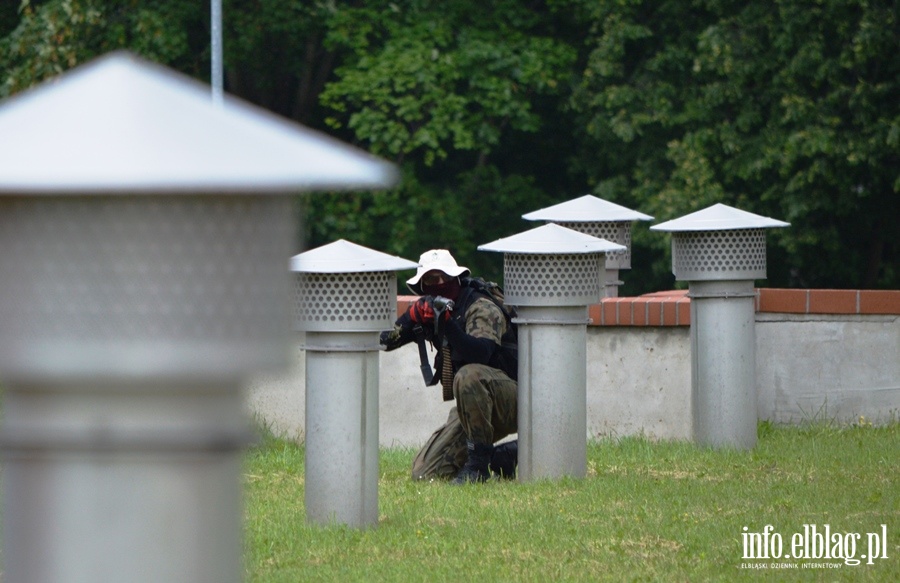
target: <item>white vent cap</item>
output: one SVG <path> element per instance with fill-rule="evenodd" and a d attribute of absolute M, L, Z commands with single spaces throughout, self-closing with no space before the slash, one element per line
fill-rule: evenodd
<path fill-rule="evenodd" d="M 650 230 L 675 232 L 680 231 L 688 231 L 693 232 L 761 228 L 784 227 L 790 226 L 789 223 L 743 211 L 723 204 L 719 203 L 705 209 L 650 227 Z"/>
<path fill-rule="evenodd" d="M 209 87 L 193 79 L 124 52 L 114 52 L 4 101 L 0 106 L 0 192 L 39 193 L 223 192 L 232 191 L 296 192 L 303 190 L 337 190 L 390 187 L 398 180 L 395 167 L 362 151 L 227 95 L 220 107 L 214 105 Z"/>
<path fill-rule="evenodd" d="M 395 271 L 418 268 L 418 263 L 395 256 L 393 256 L 341 239 L 334 242 L 302 253 L 291 258 L 290 267 L 293 272 L 322 273 L 351 273 Z"/>
<path fill-rule="evenodd" d="M 587 195 L 525 214 L 523 218 L 527 220 L 540 220 L 556 222 L 623 222 L 639 220 L 652 220 L 653 217 L 627 208 L 623 206 L 598 198 L 592 195 Z"/>
<path fill-rule="evenodd" d="M 559 225 L 551 223 L 479 246 L 478 250 L 510 253 L 533 254 L 561 254 L 602 253 L 617 252 L 626 250 L 625 246 L 603 239 L 594 237 Z"/>

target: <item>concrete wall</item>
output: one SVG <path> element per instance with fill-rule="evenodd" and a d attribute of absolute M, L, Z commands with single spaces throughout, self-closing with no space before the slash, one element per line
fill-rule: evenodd
<path fill-rule="evenodd" d="M 689 439 L 691 435 L 691 399 L 690 340 L 688 327 L 592 327 L 588 328 L 588 431 L 593 436 L 616 436 L 641 434 L 664 439 Z"/>
<path fill-rule="evenodd" d="M 844 422 L 857 421 L 860 415 L 877 422 L 900 418 L 900 315 L 807 315 L 758 313 L 756 327 L 757 351 L 757 377 L 760 419 L 791 423 L 819 419 L 833 419 Z M 588 393 L 587 404 L 588 430 L 592 437 L 642 434 L 661 439 L 691 439 L 691 386 L 689 326 L 615 326 L 588 326 Z M 380 352 L 380 441 L 383 446 L 421 446 L 434 429 L 443 424 L 453 404 L 442 402 L 440 388 L 423 386 L 415 344 L 392 352 Z M 299 350 L 293 369 L 282 375 L 255 378 L 250 384 L 249 405 L 254 414 L 279 434 L 296 439 L 303 439 L 304 391 L 304 355 Z"/>
<path fill-rule="evenodd" d="M 440 386 L 425 388 L 419 367 L 419 360 L 416 344 L 411 344 L 395 351 L 379 353 L 380 369 L 379 421 L 380 444 L 387 447 L 394 446 L 416 447 L 422 445 L 436 428 L 446 420 L 454 403 L 443 403 Z M 257 377 L 249 385 L 248 404 L 253 415 L 272 430 L 275 434 L 299 440 L 303 438 L 305 406 L 305 358 L 303 350 L 299 350 L 293 366 L 286 374 Z"/>
<path fill-rule="evenodd" d="M 860 415 L 876 423 L 900 418 L 900 316 L 799 316 L 791 314 L 757 314 L 757 379 L 760 417 L 778 422 L 793 423 L 810 420 L 835 419 L 841 421 L 857 421 Z"/>

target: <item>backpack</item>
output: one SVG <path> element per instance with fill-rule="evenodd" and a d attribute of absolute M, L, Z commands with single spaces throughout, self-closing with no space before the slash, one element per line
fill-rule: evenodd
<path fill-rule="evenodd" d="M 503 289 L 497 283 L 485 280 L 479 277 L 468 277 L 461 280 L 462 289 L 469 288 L 473 291 L 468 297 L 476 294 L 490 300 L 499 307 L 507 322 L 507 329 L 501 340 L 501 346 L 495 355 L 491 365 L 502 370 L 513 380 L 517 380 L 518 366 L 517 348 L 518 342 L 518 333 L 517 324 L 512 321 L 518 316 L 514 307 L 506 305 Z M 466 311 L 474 298 L 458 308 Z"/>

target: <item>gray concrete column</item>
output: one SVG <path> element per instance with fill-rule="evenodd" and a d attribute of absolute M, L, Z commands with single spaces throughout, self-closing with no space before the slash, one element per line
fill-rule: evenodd
<path fill-rule="evenodd" d="M 287 366 L 290 345 L 290 279 L 286 264 L 298 234 L 292 199 L 299 191 L 389 187 L 397 176 L 390 165 L 230 98 L 214 107 L 207 86 L 155 64 L 119 52 L 96 60 L 4 103 L 0 110 L 0 360 L 4 420 L 0 428 L 4 582 L 167 583 L 229 583 L 242 579 L 240 451 L 250 438 L 240 386 L 249 376 Z"/>
<path fill-rule="evenodd" d="M 755 295 L 753 280 L 766 277 L 766 255 L 765 228 L 783 227 L 789 224 L 719 204 L 650 228 L 655 230 L 672 232 L 672 266 L 677 280 L 690 282 L 691 320 L 693 436 L 696 443 L 709 446 L 749 449 L 755 446 L 757 438 L 756 362 L 755 357 Z"/>
<path fill-rule="evenodd" d="M 587 428 L 586 405 L 586 325 L 588 320 L 586 307 L 523 307 L 518 309 L 519 339 L 518 426 L 519 449 L 518 476 L 525 481 L 542 477 L 570 476 L 580 478 L 586 476 L 586 442 Z"/>
<path fill-rule="evenodd" d="M 343 524 L 358 528 L 375 527 L 378 521 L 379 432 L 378 413 L 380 332 L 389 329 L 395 320 L 397 305 L 396 270 L 416 268 L 416 263 L 381 253 L 344 240 L 340 240 L 292 257 L 291 268 L 296 274 L 295 328 L 305 334 L 306 373 L 305 386 L 305 498 L 307 521 L 319 524 Z"/>
<path fill-rule="evenodd" d="M 519 315 L 512 321 L 518 325 L 518 382 L 519 480 L 566 477 L 582 477 L 586 476 L 586 346 L 587 306 L 599 301 L 604 275 L 605 252 L 622 252 L 623 246 L 552 223 L 481 246 L 480 250 L 504 252 L 505 302 L 516 307 Z"/>
<path fill-rule="evenodd" d="M 755 295 L 752 281 L 700 281 L 690 283 L 691 313 L 692 403 L 694 436 L 697 443 L 715 447 L 726 446 L 749 449 L 755 446 L 757 438 L 757 419 L 755 361 Z"/>
<path fill-rule="evenodd" d="M 378 448 L 379 349 L 378 334 L 317 333 L 309 332 L 306 337 L 305 465 L 305 501 L 308 521 L 321 524 L 343 524 L 354 527 L 376 526 L 378 520 L 378 477 L 379 471 Z"/>
<path fill-rule="evenodd" d="M 62 581 L 90 583 L 100 581 L 154 582 L 158 581 L 209 582 L 239 581 L 241 572 L 241 451 L 250 436 L 238 384 L 201 386 L 8 386 L 4 396 L 3 472 L 4 581 Z"/>

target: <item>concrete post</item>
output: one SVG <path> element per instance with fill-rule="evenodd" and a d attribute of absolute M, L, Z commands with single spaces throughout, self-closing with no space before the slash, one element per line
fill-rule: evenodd
<path fill-rule="evenodd" d="M 755 294 L 752 280 L 740 281 L 690 281 L 691 321 L 692 408 L 695 437 L 698 443 L 715 446 L 725 445 L 749 449 L 755 445 L 757 430 L 755 367 Z"/>
<path fill-rule="evenodd" d="M 305 333 L 306 374 L 305 439 L 306 450 L 305 487 L 306 514 L 309 522 L 321 524 L 343 524 L 353 527 L 373 527 L 378 523 L 378 412 L 380 331 L 390 328 L 395 318 L 397 292 L 395 270 L 417 268 L 416 263 L 377 252 L 343 240 L 298 255 L 292 259 L 292 270 L 297 272 L 297 299 L 295 319 L 297 329 Z"/>
<path fill-rule="evenodd" d="M 549 224 L 517 235 L 479 246 L 479 250 L 504 252 L 505 301 L 517 308 L 518 317 L 514 320 L 519 326 L 518 420 L 519 452 L 518 478 L 523 481 L 568 476 L 580 478 L 586 476 L 586 342 L 587 306 L 599 300 L 604 268 L 604 253 L 622 251 L 625 247 L 553 224 Z"/>
<path fill-rule="evenodd" d="M 618 297 L 618 287 L 623 283 L 619 278 L 619 271 L 631 269 L 631 226 L 633 221 L 652 221 L 653 217 L 598 198 L 591 195 L 586 195 L 581 197 L 522 215 L 525 220 L 541 220 L 559 225 L 625 246 L 625 251 L 620 253 L 607 253 L 605 265 L 604 297 Z"/>
<path fill-rule="evenodd" d="M 3 580 L 79 582 L 228 582 L 242 579 L 240 452 L 250 434 L 241 392 L 242 379 L 256 371 L 284 366 L 289 356 L 290 280 L 286 264 L 297 233 L 289 195 L 301 189 L 333 187 L 348 179 L 376 186 L 390 180 L 382 165 L 248 106 L 228 101 L 216 108 L 210 101 L 208 88 L 159 67 L 122 54 L 107 57 L 3 104 L 0 114 L 0 288 L 0 379 L 4 387 L 3 422 L 0 432 L 3 490 Z"/>
<path fill-rule="evenodd" d="M 789 226 L 785 223 L 719 204 L 650 228 L 655 230 L 672 232 L 673 271 L 678 281 L 690 281 L 692 370 L 692 403 L 694 439 L 698 444 L 743 449 L 754 448 L 757 438 L 757 403 L 755 369 L 755 296 L 753 280 L 766 277 L 765 228 Z"/>

